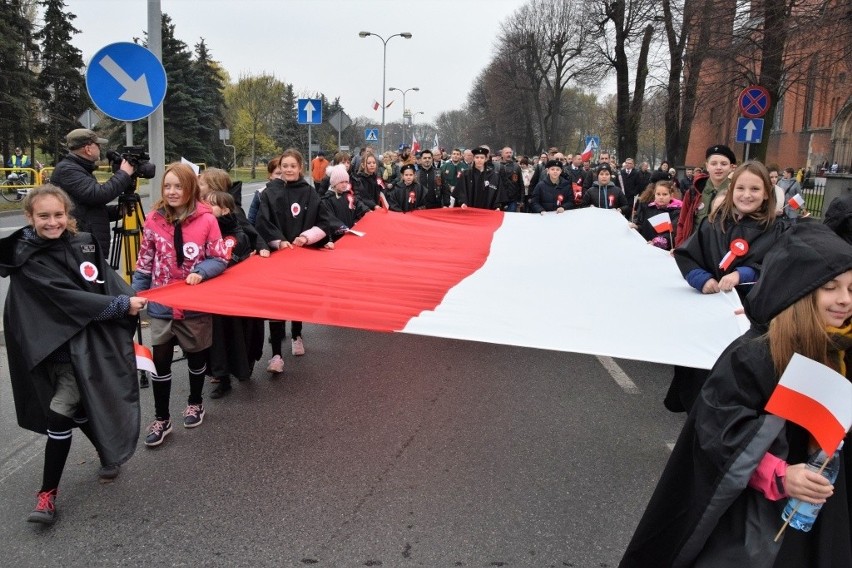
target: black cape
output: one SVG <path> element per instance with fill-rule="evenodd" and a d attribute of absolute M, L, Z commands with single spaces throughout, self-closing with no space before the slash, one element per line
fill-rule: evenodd
<path fill-rule="evenodd" d="M 124 463 L 135 452 L 140 428 L 140 408 L 133 339 L 137 318 L 128 316 L 120 319 L 94 322 L 93 318 L 102 313 L 116 295 L 134 295 L 134 291 L 105 262 L 97 241 L 88 233 L 71 234 L 67 232 L 56 240 L 24 239 L 22 229 L 0 241 L 0 276 L 10 277 L 10 284 L 4 310 L 4 331 L 18 424 L 26 429 L 46 435 L 49 404 L 54 392 L 47 371 L 47 357 L 67 343 L 82 399 L 103 464 Z M 91 281 L 84 279 L 82 267 L 86 261 L 97 267 L 97 276 Z"/>
<path fill-rule="evenodd" d="M 463 172 L 454 190 L 454 195 L 456 199 L 455 206 L 465 205 L 471 207 L 495 210 L 501 208 L 508 201 L 506 190 L 500 186 L 499 174 L 487 165 L 483 173 L 473 167 Z"/>
<path fill-rule="evenodd" d="M 267 243 L 278 240 L 285 240 L 291 243 L 304 231 L 317 226 L 328 234 L 330 233 L 330 220 L 326 211 L 320 207 L 320 197 L 315 189 L 302 179 L 287 184 L 282 180 L 274 179 L 269 181 L 266 188 L 260 195 L 260 207 L 255 226 L 260 237 Z M 328 241 L 323 239 L 318 244 L 323 244 Z"/>

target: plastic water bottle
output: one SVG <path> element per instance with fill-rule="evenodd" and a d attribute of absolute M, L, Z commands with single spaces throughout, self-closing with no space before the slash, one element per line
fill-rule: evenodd
<path fill-rule="evenodd" d="M 823 505 L 809 503 L 793 498 L 789 498 L 782 514 L 782 518 L 785 522 L 790 517 L 789 527 L 804 532 L 810 532 Z M 821 474 L 833 484 L 839 472 L 839 454 L 843 444 L 842 442 Z M 815 472 L 820 470 L 827 457 L 824 451 L 821 450 L 811 455 L 805 467 Z M 797 505 L 799 510 L 792 514 Z"/>

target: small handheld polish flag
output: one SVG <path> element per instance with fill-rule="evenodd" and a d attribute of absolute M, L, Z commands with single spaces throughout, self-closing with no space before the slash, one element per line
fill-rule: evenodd
<path fill-rule="evenodd" d="M 673 228 L 672 226 L 670 214 L 668 212 L 664 212 L 649 218 L 648 220 L 657 233 L 671 232 Z"/>
<path fill-rule="evenodd" d="M 793 422 L 805 428 L 828 455 L 832 455 L 852 426 L 852 384 L 842 375 L 828 367 L 796 353 L 786 368 L 765 407 L 766 411 Z"/>
<path fill-rule="evenodd" d="M 805 203 L 804 199 L 801 195 L 797 193 L 787 201 L 789 205 L 792 209 L 797 210 L 803 207 Z"/>
<path fill-rule="evenodd" d="M 145 346 L 138 343 L 134 342 L 134 349 L 137 369 L 140 371 L 148 371 L 152 373 L 156 373 L 156 368 L 154 364 L 151 350 Z"/>

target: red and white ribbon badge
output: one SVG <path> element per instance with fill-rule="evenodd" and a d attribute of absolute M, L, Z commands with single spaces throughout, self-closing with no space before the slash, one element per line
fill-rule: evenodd
<path fill-rule="evenodd" d="M 731 241 L 730 249 L 724 256 L 719 265 L 720 269 L 724 271 L 728 270 L 735 258 L 743 256 L 748 252 L 749 247 L 748 243 L 745 239 L 739 238 Z"/>

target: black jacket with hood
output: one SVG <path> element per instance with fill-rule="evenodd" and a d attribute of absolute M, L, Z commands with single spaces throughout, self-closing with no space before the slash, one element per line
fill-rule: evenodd
<path fill-rule="evenodd" d="M 138 441 L 140 425 L 139 395 L 133 341 L 137 318 L 132 316 L 94 322 L 118 295 L 134 296 L 134 291 L 106 263 L 96 240 L 88 233 L 72 234 L 66 231 L 59 239 L 24 238 L 24 228 L 0 241 L 0 276 L 11 278 L 4 313 L 4 329 L 14 401 L 19 426 L 46 435 L 48 408 L 55 390 L 48 375 L 49 356 L 62 347 L 68 349 L 84 408 L 89 420 L 102 462 L 109 465 L 122 463 L 133 455 Z"/>
<path fill-rule="evenodd" d="M 782 524 L 781 513 L 786 500 L 772 501 L 747 484 L 767 451 L 793 465 L 807 460 L 809 434 L 802 428 L 763 410 L 778 381 L 765 334 L 771 318 L 836 276 L 852 269 L 852 248 L 818 223 L 803 223 L 790 230 L 765 258 L 763 276 L 745 301 L 754 327 L 732 343 L 718 359 L 694 406 L 619 567 L 625 568 L 747 566 L 751 568 L 807 567 L 822 568 L 852 566 L 852 470 L 852 451 L 843 450 L 834 495 L 828 499 L 810 533 L 788 529 L 779 543 L 772 541 Z M 850 370 L 852 342 L 830 348 L 830 355 L 843 356 Z M 845 448 L 852 442 L 847 432 Z"/>

